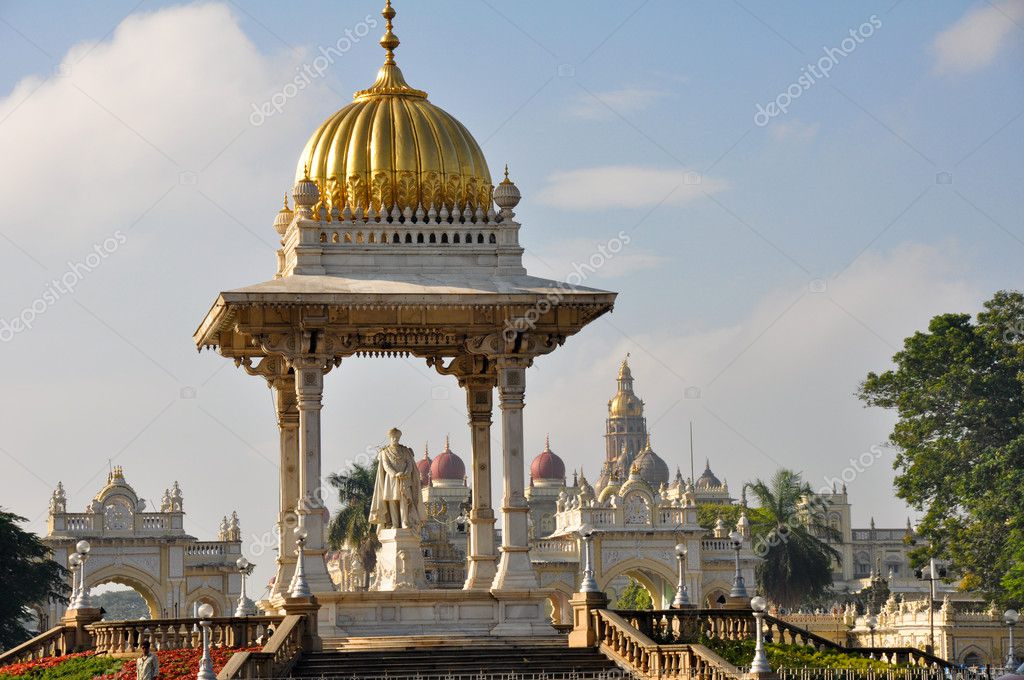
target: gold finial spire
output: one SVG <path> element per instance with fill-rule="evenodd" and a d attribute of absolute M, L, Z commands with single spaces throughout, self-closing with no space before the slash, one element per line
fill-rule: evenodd
<path fill-rule="evenodd" d="M 546 452 L 550 452 L 550 447 L 549 434 L 546 434 L 545 441 L 545 450 Z"/>
<path fill-rule="evenodd" d="M 286 210 L 290 210 L 288 202 L 288 197 L 287 193 L 284 194 L 283 209 Z"/>
<path fill-rule="evenodd" d="M 450 435 L 446 434 L 445 443 L 445 451 L 450 451 L 449 436 Z M 390 2 L 389 5 L 390 7 Z"/>
<path fill-rule="evenodd" d="M 309 164 L 305 163 L 303 167 L 304 177 L 305 180 L 310 180 L 309 171 Z"/>
<path fill-rule="evenodd" d="M 379 43 L 386 51 L 386 65 L 393 65 L 396 63 L 394 57 L 394 50 L 399 46 L 400 42 L 398 38 L 393 32 L 393 20 L 396 15 L 396 11 L 392 7 L 391 0 L 386 0 L 386 6 L 382 11 L 382 15 L 386 21 L 386 31 Z"/>

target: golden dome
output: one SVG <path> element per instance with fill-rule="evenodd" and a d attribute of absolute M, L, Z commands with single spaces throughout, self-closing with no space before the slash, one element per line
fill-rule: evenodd
<path fill-rule="evenodd" d="M 633 393 L 618 392 L 609 402 L 609 414 L 611 417 L 632 416 L 643 416 L 643 401 Z"/>
<path fill-rule="evenodd" d="M 354 101 L 331 116 L 310 138 L 298 162 L 296 180 L 301 180 L 307 172 L 339 211 L 346 205 L 353 211 L 372 208 L 379 213 L 397 206 L 400 211 L 435 208 L 464 211 L 467 204 L 486 213 L 491 207 L 492 186 L 488 167 L 478 143 L 458 120 L 428 101 L 426 93 L 409 86 L 394 59 L 394 50 L 400 42 L 391 29 L 395 11 L 388 0 L 382 14 L 386 20 L 386 32 L 380 43 L 388 55 L 372 87 L 355 93 Z"/>
<path fill-rule="evenodd" d="M 608 402 L 609 417 L 622 417 L 643 416 L 643 402 L 633 391 L 633 378 L 628 363 L 628 353 L 621 363 L 617 378 L 618 389 L 613 398 Z"/>

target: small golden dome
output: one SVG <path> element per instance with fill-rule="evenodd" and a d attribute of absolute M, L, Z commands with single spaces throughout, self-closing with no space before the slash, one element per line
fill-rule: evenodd
<path fill-rule="evenodd" d="M 400 211 L 431 207 L 464 210 L 467 204 L 486 213 L 491 208 L 492 184 L 485 158 L 476 140 L 458 120 L 428 101 L 426 92 L 409 87 L 394 59 L 394 50 L 400 42 L 391 29 L 395 12 L 389 0 L 382 14 L 386 20 L 386 33 L 380 42 L 387 56 L 375 82 L 370 88 L 357 92 L 352 103 L 332 115 L 310 138 L 298 162 L 296 180 L 301 180 L 308 165 L 309 176 L 329 195 L 331 206 L 341 210 L 345 204 L 354 212 L 360 209 L 391 210 L 396 204 Z"/>
<path fill-rule="evenodd" d="M 634 394 L 625 392 L 619 392 L 609 401 L 609 416 L 614 417 L 639 416 L 643 416 L 643 403 L 641 399 Z"/>

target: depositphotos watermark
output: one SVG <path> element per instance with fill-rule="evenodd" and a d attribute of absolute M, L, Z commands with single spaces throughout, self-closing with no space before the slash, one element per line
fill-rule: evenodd
<path fill-rule="evenodd" d="M 9 318 L 0 318 L 0 342 L 6 343 L 14 339 L 19 334 L 34 327 L 37 319 L 62 298 L 72 294 L 79 283 L 90 273 L 100 266 L 107 258 L 118 250 L 128 240 L 122 231 L 116 230 L 112 236 L 93 246 L 93 250 L 80 261 L 68 261 L 65 272 L 58 278 L 51 280 L 42 293 L 18 314 Z"/>
<path fill-rule="evenodd" d="M 757 104 L 757 110 L 754 116 L 754 123 L 759 127 L 764 127 L 774 118 L 787 112 L 792 102 L 814 86 L 819 80 L 830 77 L 832 69 L 844 58 L 856 50 L 859 45 L 869 38 L 883 25 L 878 15 L 871 15 L 868 20 L 855 29 L 849 29 L 849 37 L 843 39 L 837 47 L 822 47 L 824 54 L 814 63 L 809 64 L 801 69 L 801 75 L 774 99 L 765 105 Z"/>
<path fill-rule="evenodd" d="M 507 340 L 514 340 L 518 333 L 535 328 L 537 321 L 563 299 L 566 293 L 571 292 L 575 286 L 579 286 L 609 262 L 631 242 L 631 237 L 626 231 L 620 231 L 605 243 L 598 243 L 595 251 L 583 262 L 572 262 L 572 270 L 565 277 L 565 284 L 559 283 L 555 291 L 549 293 L 526 311 L 525 315 L 511 320 L 506 320 L 503 334 Z"/>
<path fill-rule="evenodd" d="M 308 62 L 296 67 L 297 75 L 266 101 L 261 104 L 253 103 L 249 121 L 255 127 L 259 127 L 270 117 L 282 113 L 287 102 L 311 85 L 315 81 L 323 76 L 334 63 L 363 39 L 370 31 L 378 26 L 378 21 L 373 15 L 369 14 L 352 28 L 346 28 L 343 35 L 332 45 L 318 47 L 319 55 Z"/>

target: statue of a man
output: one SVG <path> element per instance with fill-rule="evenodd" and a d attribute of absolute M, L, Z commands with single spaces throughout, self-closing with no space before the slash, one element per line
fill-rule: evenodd
<path fill-rule="evenodd" d="M 370 523 L 378 525 L 383 528 L 402 528 L 418 530 L 426 514 L 420 491 L 421 487 L 418 469 L 412 449 L 399 443 L 402 432 L 394 427 L 388 434 L 390 443 L 379 450 L 376 481 L 369 518 Z"/>

